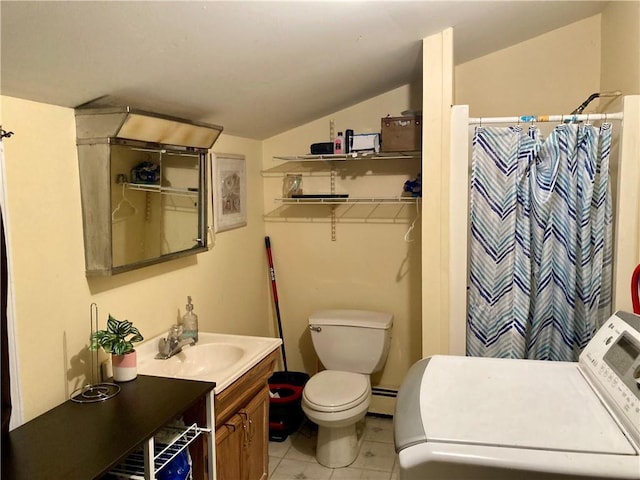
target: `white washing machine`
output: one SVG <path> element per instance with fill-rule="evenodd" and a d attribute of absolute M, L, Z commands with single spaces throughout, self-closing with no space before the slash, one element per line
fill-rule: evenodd
<path fill-rule="evenodd" d="M 578 362 L 561 362 L 446 356 L 435 356 L 421 360 L 410 369 L 399 391 L 394 419 L 395 446 L 399 456 L 400 480 L 513 479 L 640 479 L 640 336 L 640 316 L 618 311 L 602 326 L 582 353 Z"/>

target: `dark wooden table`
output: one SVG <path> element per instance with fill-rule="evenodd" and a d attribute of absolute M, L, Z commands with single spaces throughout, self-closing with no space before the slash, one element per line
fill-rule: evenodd
<path fill-rule="evenodd" d="M 100 478 L 165 425 L 197 403 L 215 387 L 215 383 L 139 375 L 134 381 L 119 384 L 121 391 L 115 397 L 101 402 L 80 404 L 69 400 L 10 432 L 7 440 L 2 441 L 2 480 L 87 480 Z"/>

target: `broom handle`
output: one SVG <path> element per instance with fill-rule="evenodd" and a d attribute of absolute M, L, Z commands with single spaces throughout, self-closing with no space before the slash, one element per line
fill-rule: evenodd
<path fill-rule="evenodd" d="M 270 238 L 266 235 L 265 239 L 265 243 L 267 254 L 271 281 L 272 291 L 276 314 L 278 328 L 281 341 L 281 348 L 284 370 L 286 372 L 288 371 L 285 351 L 283 333 L 277 290 L 276 279 L 271 250 Z"/>

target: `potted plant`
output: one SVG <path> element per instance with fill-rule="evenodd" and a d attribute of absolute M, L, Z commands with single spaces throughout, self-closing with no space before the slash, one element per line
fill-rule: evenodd
<path fill-rule="evenodd" d="M 120 321 L 109 315 L 106 330 L 99 330 L 91 334 L 89 350 L 98 350 L 101 346 L 106 352 L 111 354 L 114 380 L 120 382 L 130 381 L 137 377 L 137 355 L 132 343 L 142 341 L 143 337 L 138 330 L 130 321 L 126 320 Z"/>

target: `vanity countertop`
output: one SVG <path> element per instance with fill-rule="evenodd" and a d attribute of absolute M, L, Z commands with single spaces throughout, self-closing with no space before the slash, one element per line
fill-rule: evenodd
<path fill-rule="evenodd" d="M 101 477 L 171 420 L 183 413 L 214 388 L 216 383 L 139 375 L 134 381 L 119 384 L 121 391 L 115 397 L 101 402 L 80 404 L 69 400 L 13 430 L 2 443 L 2 478 L 9 480 L 47 480 L 96 479 Z"/>

